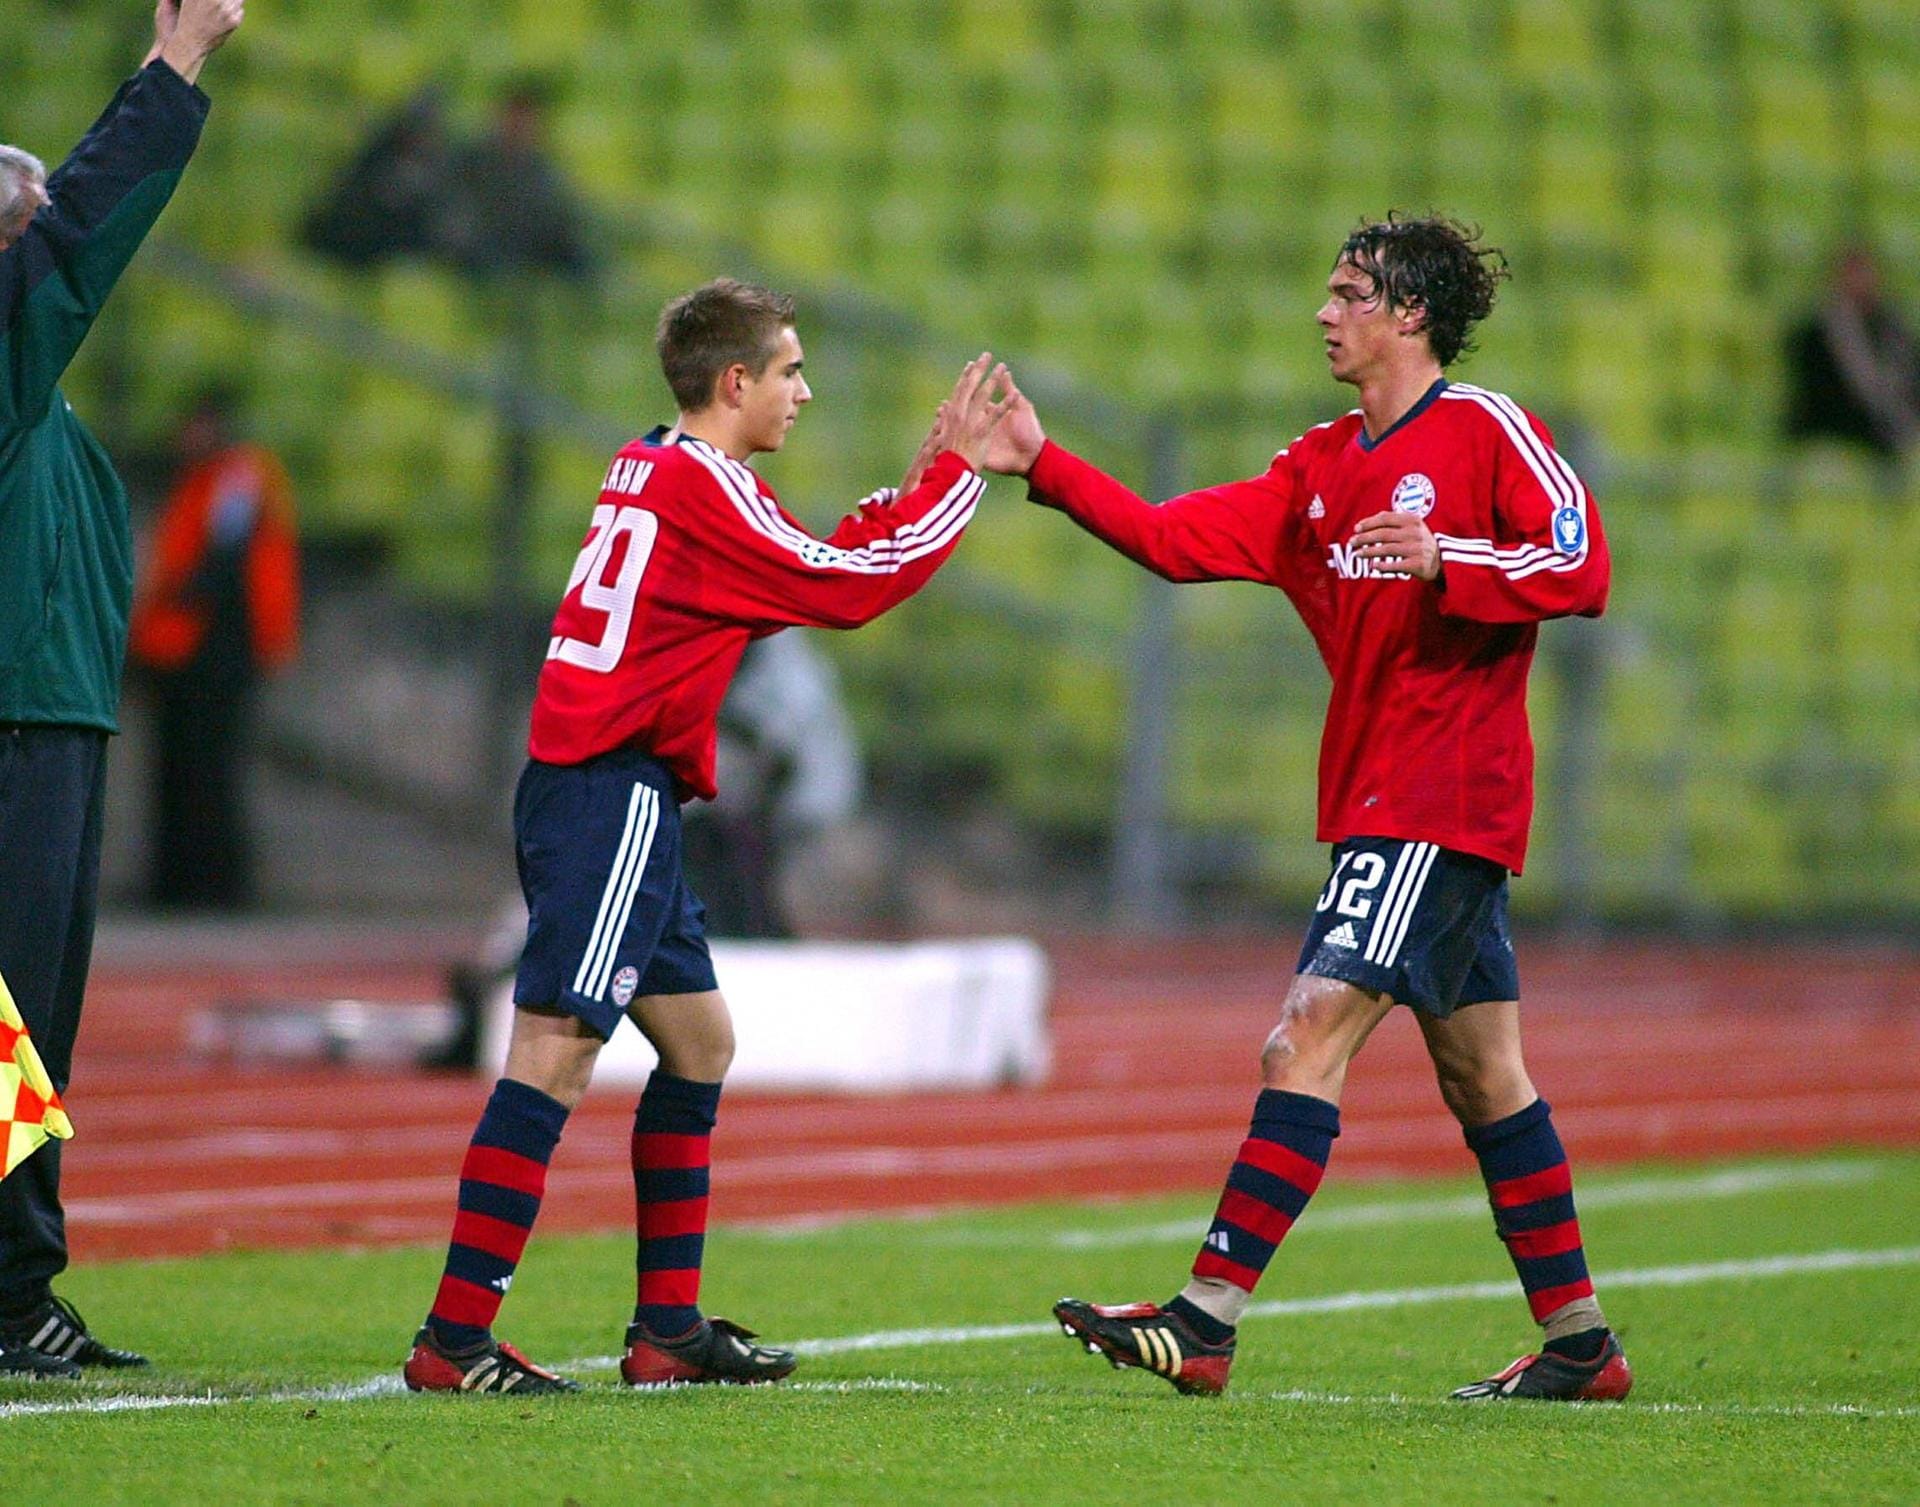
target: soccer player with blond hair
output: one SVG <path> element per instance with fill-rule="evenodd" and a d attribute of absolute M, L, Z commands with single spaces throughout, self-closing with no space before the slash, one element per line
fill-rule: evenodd
<path fill-rule="evenodd" d="M 676 422 L 626 446 L 611 462 L 558 611 L 533 707 L 530 752 L 513 808 L 519 873 L 529 912 L 507 1060 L 466 1153 L 446 1269 L 403 1374 L 413 1390 L 532 1393 L 571 1390 L 576 1385 L 493 1338 L 492 1325 L 533 1227 L 553 1150 L 605 1042 L 625 1016 L 648 1038 L 660 1057 L 637 1105 L 630 1150 L 636 1195 L 637 1293 L 620 1372 L 630 1385 L 775 1382 L 793 1371 L 795 1356 L 698 1307 L 708 1209 L 709 1142 L 735 1037 L 704 938 L 704 908 L 682 875 L 680 803 L 715 796 L 717 714 L 748 643 L 791 626 L 858 627 L 914 594 L 954 551 L 986 485 L 978 467 L 1009 402 L 993 395 L 1006 374 L 983 355 L 965 368 L 900 489 L 873 494 L 825 540 L 805 532 L 747 463 L 780 447 L 810 396 L 791 298 L 723 278 L 667 304 L 656 344 L 680 412 Z"/>

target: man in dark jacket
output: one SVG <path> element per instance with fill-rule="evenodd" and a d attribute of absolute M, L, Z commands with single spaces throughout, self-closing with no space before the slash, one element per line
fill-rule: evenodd
<path fill-rule="evenodd" d="M 0 154 L 0 925 L 0 968 L 57 1089 L 66 1090 L 93 939 L 106 742 L 115 722 L 133 581 L 126 493 L 98 442 L 84 428 L 56 386 L 120 275 L 162 211 L 197 144 L 209 103 L 195 82 L 205 61 L 241 22 L 245 0 L 160 0 L 153 49 L 65 163 L 42 183 L 37 161 L 17 149 Z M 49 1284 L 67 1265 L 58 1142 L 49 1142 L 0 1183 L 0 1373 L 77 1377 L 81 1367 L 144 1365 L 144 1357 L 103 1346 Z"/>

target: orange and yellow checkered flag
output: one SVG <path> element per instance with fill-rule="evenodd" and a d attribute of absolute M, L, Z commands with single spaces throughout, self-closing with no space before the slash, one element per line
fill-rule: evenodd
<path fill-rule="evenodd" d="M 49 1138 L 69 1139 L 74 1129 L 48 1076 L 4 981 L 0 978 L 0 1159 L 0 1179 L 6 1176 Z"/>

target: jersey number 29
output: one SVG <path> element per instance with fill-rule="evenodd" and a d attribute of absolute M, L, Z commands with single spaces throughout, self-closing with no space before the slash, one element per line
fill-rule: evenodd
<path fill-rule="evenodd" d="M 595 508 L 588 537 L 570 572 L 567 592 L 579 587 L 582 607 L 608 614 L 597 643 L 560 635 L 551 639 L 547 656 L 593 671 L 607 673 L 619 664 L 630 630 L 636 596 L 656 542 L 659 527 L 657 515 L 637 507 L 602 504 Z M 605 576 L 620 541 L 627 543 L 616 576 L 610 582 Z"/>

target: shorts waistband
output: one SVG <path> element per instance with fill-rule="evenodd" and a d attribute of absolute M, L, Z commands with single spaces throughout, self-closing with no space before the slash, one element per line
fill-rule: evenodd
<path fill-rule="evenodd" d="M 611 771 L 642 778 L 670 793 L 676 789 L 675 778 L 670 768 L 658 757 L 645 750 L 637 748 L 621 748 L 607 751 L 573 765 L 553 764 L 530 758 L 529 764 L 542 768 L 560 770 L 571 768 L 583 772 Z"/>

